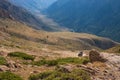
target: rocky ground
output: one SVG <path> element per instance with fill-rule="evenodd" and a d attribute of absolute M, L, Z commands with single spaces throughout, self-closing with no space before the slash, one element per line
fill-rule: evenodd
<path fill-rule="evenodd" d="M 83 64 L 76 64 L 76 65 L 73 65 L 73 64 L 59 65 L 60 67 L 64 68 L 65 70 L 67 70 L 67 71 L 72 71 L 73 69 L 81 69 L 87 71 L 90 75 L 92 80 L 119 80 L 120 79 L 120 56 L 119 55 L 113 54 L 112 53 L 110 54 L 110 53 L 106 53 L 106 52 L 97 52 L 98 51 L 92 50 L 92 51 L 82 51 L 83 53 L 81 56 L 78 56 L 78 52 L 76 51 L 76 52 L 70 52 L 70 51 L 54 51 L 54 52 L 51 52 L 51 51 L 47 50 L 47 53 L 49 53 L 49 57 L 50 57 L 50 51 L 52 54 L 51 55 L 53 55 L 53 53 L 55 54 L 56 53 L 57 55 L 56 55 L 57 57 L 63 57 L 64 59 L 65 57 L 85 57 L 85 56 L 88 56 L 90 60 L 90 62 L 87 64 L 84 65 Z M 0 65 L 0 70 L 1 72 L 4 72 L 4 71 L 10 71 L 14 73 L 19 75 L 24 78 L 24 79 L 27 80 L 28 77 L 29 77 L 29 75 L 31 75 L 31 74 L 37 74 L 38 73 L 44 72 L 49 70 L 54 70 L 55 68 L 53 65 L 52 67 L 47 67 L 47 66 L 32 66 L 32 65 L 24 65 L 20 62 L 20 60 L 16 60 L 17 59 L 9 58 L 9 57 L 7 57 L 7 54 L 8 52 L 4 52 L 4 51 L 2 51 L 0 52 L 0 56 L 2 56 L 5 57 L 7 61 L 7 65 Z M 55 55 L 54 56 L 55 57 Z M 52 57 L 51 57 L 52 58 Z"/>

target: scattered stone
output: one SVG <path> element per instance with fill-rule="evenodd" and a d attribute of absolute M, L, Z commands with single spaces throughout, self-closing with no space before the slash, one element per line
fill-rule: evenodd
<path fill-rule="evenodd" d="M 40 73 L 37 71 L 33 71 L 33 73 Z"/>
<path fill-rule="evenodd" d="M 104 73 L 108 73 L 108 71 L 106 70 L 104 70 Z"/>
<path fill-rule="evenodd" d="M 0 51 L 0 56 L 7 56 L 7 52 L 6 54 L 4 51 Z"/>
<path fill-rule="evenodd" d="M 7 65 L 6 66 L 10 68 L 16 68 L 14 66 L 15 62 L 13 61 L 8 61 Z"/>
<path fill-rule="evenodd" d="M 84 70 L 89 73 L 93 75 L 94 75 L 99 72 L 97 71 L 99 70 L 96 70 L 90 67 L 83 65 L 78 65 L 80 66 L 76 66 L 78 67 L 83 70 Z"/>
<path fill-rule="evenodd" d="M 57 66 L 56 70 L 66 73 L 69 73 L 74 69 L 72 65 L 59 65 L 61 66 Z"/>
<path fill-rule="evenodd" d="M 6 66 L 10 68 L 21 68 L 23 67 L 19 64 L 13 61 L 8 61 L 8 62 Z"/>
<path fill-rule="evenodd" d="M 10 71 L 10 70 L 7 66 L 1 65 L 0 67 L 0 71 L 5 72 L 6 71 Z"/>
<path fill-rule="evenodd" d="M 30 74 L 37 74 L 41 72 L 38 71 L 31 71 Z"/>
<path fill-rule="evenodd" d="M 83 56 L 83 52 L 79 52 L 78 57 L 82 57 Z"/>

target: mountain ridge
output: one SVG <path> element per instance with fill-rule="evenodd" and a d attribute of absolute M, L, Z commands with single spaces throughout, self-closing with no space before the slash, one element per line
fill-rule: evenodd
<path fill-rule="evenodd" d="M 32 13 L 25 9 L 21 7 L 16 6 L 10 3 L 9 0 L 0 0 L 0 4 L 1 2 L 0 7 L 1 13 L 0 14 L 1 18 L 11 18 L 11 19 L 19 21 L 28 25 L 36 29 L 39 29 L 49 31 L 61 31 L 61 29 L 60 28 L 55 26 L 56 27 L 49 26 L 43 22 L 40 18 L 37 18 L 39 17 L 32 14 Z"/>
<path fill-rule="evenodd" d="M 67 26 L 66 27 L 71 29 L 76 32 L 82 32 L 89 33 L 101 36 L 110 38 L 119 42 L 120 40 L 119 36 L 118 36 L 120 33 L 119 34 L 120 27 L 118 26 L 120 26 L 119 22 L 120 18 L 120 13 L 119 15 L 120 10 L 120 6 L 119 5 L 120 1 L 118 0 L 115 1 L 111 0 L 89 0 L 64 0 L 65 3 L 63 4 L 61 0 L 58 0 L 57 2 L 52 5 L 47 9 L 45 10 L 45 14 L 49 15 L 47 16 L 53 19 L 58 23 L 63 26 Z"/>
<path fill-rule="evenodd" d="M 49 32 L 36 30 L 32 28 L 31 28 L 28 26 L 19 22 L 13 21 L 14 20 L 4 19 L 0 19 L 0 32 L 5 33 L 3 34 L 9 35 L 10 40 L 8 39 L 9 40 L 5 39 L 10 43 L 6 44 L 5 42 L 6 45 L 11 45 L 11 41 L 12 41 L 14 40 L 14 43 L 13 41 L 14 45 L 13 43 L 14 47 L 15 45 L 24 46 L 25 44 L 25 43 L 20 45 L 18 44 L 23 41 L 26 41 L 27 42 L 26 45 L 27 47 L 29 40 L 31 43 L 29 44 L 34 43 L 37 45 L 35 46 L 31 45 L 29 46 L 38 47 L 40 43 L 40 45 L 45 45 L 52 48 L 53 50 L 57 48 L 61 50 L 62 48 L 63 50 L 66 49 L 71 50 L 76 49 L 74 50 L 85 49 L 90 49 L 94 48 L 103 49 L 107 49 L 115 46 L 119 44 L 109 39 L 100 37 L 94 35 L 82 33 L 63 32 Z M 4 43 L 1 43 L 1 45 L 4 44 Z M 18 40 L 18 41 L 15 41 L 16 40 Z M 16 39 L 15 40 L 14 39 L 15 38 Z M 18 42 L 19 40 L 20 42 L 19 42 Z M 15 42 L 17 42 L 19 43 L 17 43 Z M 18 26 L 20 27 L 17 27 Z M 2 35 L 1 36 L 2 38 Z"/>

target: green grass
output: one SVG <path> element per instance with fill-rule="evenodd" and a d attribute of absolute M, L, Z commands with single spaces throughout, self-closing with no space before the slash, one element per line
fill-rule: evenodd
<path fill-rule="evenodd" d="M 0 56 L 0 65 L 6 65 L 7 63 L 6 59 L 5 58 Z"/>
<path fill-rule="evenodd" d="M 30 64 L 39 66 L 43 65 L 54 66 L 62 64 L 74 63 L 75 64 L 85 64 L 89 62 L 89 59 L 87 58 L 74 58 L 68 57 L 70 58 L 62 58 L 54 60 L 45 60 L 45 59 L 38 61 L 34 61 Z"/>
<path fill-rule="evenodd" d="M 75 69 L 77 70 L 74 70 L 68 73 L 64 72 L 63 72 L 56 70 L 49 72 L 51 71 L 41 73 L 36 75 L 31 75 L 29 78 L 29 80 L 91 80 L 89 75 L 86 71 L 79 69 Z"/>
<path fill-rule="evenodd" d="M 69 58 L 64 58 L 58 59 L 56 60 L 60 63 L 58 64 L 62 64 L 73 63 L 78 64 L 85 64 L 89 62 L 89 59 L 84 57 L 85 58 L 75 58 L 67 57 Z"/>
<path fill-rule="evenodd" d="M 10 72 L 0 72 L 0 80 L 24 80 L 19 76 Z"/>
<path fill-rule="evenodd" d="M 112 53 L 115 53 L 120 54 L 120 45 L 118 46 L 116 46 L 105 51 Z"/>
<path fill-rule="evenodd" d="M 11 57 L 16 57 L 20 58 L 24 60 L 34 60 L 36 58 L 34 56 L 26 54 L 27 53 L 19 52 L 12 52 L 7 55 Z"/>

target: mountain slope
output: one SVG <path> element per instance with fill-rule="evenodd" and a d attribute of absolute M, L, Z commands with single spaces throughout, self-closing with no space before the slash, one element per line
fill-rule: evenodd
<path fill-rule="evenodd" d="M 8 0 L 12 5 L 16 5 L 17 7 L 26 9 L 29 14 L 33 14 L 31 15 L 34 16 L 35 20 L 33 20 L 29 22 L 31 27 L 31 25 L 32 25 L 36 27 L 38 28 L 36 29 L 42 29 L 48 31 L 65 31 L 66 29 L 62 27 L 61 27 L 56 23 L 52 20 L 46 17 L 45 15 L 41 14 L 41 10 L 53 3 L 53 2 L 57 0 L 48 1 L 44 0 Z M 27 16 L 27 14 L 25 18 L 23 14 L 23 16 L 24 18 L 22 19 L 27 19 L 27 17 L 29 21 L 30 20 L 32 19 L 28 17 L 30 16 Z"/>
<path fill-rule="evenodd" d="M 42 49 L 42 48 L 46 48 L 56 50 L 54 49 L 61 50 L 75 50 L 92 49 L 94 48 L 99 49 L 107 49 L 112 47 L 116 45 L 117 45 L 117 43 L 111 40 L 93 35 L 83 33 L 79 34 L 81 33 L 64 32 L 52 32 L 38 31 L 27 26 L 27 25 L 19 23 L 19 22 L 14 21 L 7 19 L 9 20 L 0 19 L 0 39 L 4 39 L 0 41 L 0 45 L 4 45 L 4 47 L 9 47 L 23 49 L 30 49 L 36 51 L 38 51 Z"/>
<path fill-rule="evenodd" d="M 109 65 L 105 63 L 98 62 L 92 63 L 90 64 L 89 59 L 85 57 L 79 57 L 78 59 L 78 51 L 80 52 L 82 49 L 82 53 L 84 48 L 86 55 L 89 51 L 89 49 L 106 49 L 117 45 L 117 43 L 111 40 L 93 35 L 82 33 L 62 32 L 48 32 L 36 30 L 26 25 L 16 21 L 14 21 L 10 19 L 0 19 L 0 58 L 1 62 L 3 65 L 0 64 L 1 74 L 3 71 L 7 72 L 11 72 L 20 76 L 25 80 L 31 80 L 27 78 L 32 74 L 35 75 L 37 70 L 37 74 L 42 72 L 54 70 L 56 65 L 61 66 L 69 66 L 64 68 L 65 69 L 69 68 L 70 69 L 76 69 L 75 66 L 81 70 L 82 69 L 87 71 L 85 72 L 89 72 L 93 75 L 91 76 L 89 73 L 90 77 L 91 77 L 97 78 L 96 79 L 105 77 L 105 79 L 114 79 L 114 76 L 108 75 L 111 74 L 115 75 L 115 78 L 119 79 L 119 77 L 117 78 L 116 76 L 119 76 L 119 57 L 115 55 L 113 55 L 107 54 L 106 58 L 110 60 L 106 63 L 110 63 Z M 104 74 L 107 69 L 107 78 L 106 77 Z M 6 78 L 7 75 L 3 75 L 3 77 L 2 79 Z M 11 79 L 9 80 L 14 80 L 8 77 L 7 78 L 6 80 Z M 96 76 L 93 74 L 94 72 L 97 73 L 97 76 Z M 56 64 L 56 62 L 60 61 L 60 64 Z M 89 64 L 86 65 L 86 62 L 89 62 Z M 83 73 L 83 77 L 84 76 L 86 77 L 86 73 L 85 75 Z M 15 78 L 16 79 L 16 78 L 13 74 L 13 77 L 11 78 Z M 31 60 L 31 58 L 36 58 L 33 60 Z M 83 68 L 79 67 L 83 65 Z M 10 57 L 10 54 L 13 54 L 13 56 L 11 55 Z M 110 66 L 112 62 L 112 64 L 114 65 Z M 106 55 L 105 53 L 102 55 Z M 67 76 L 70 77 L 71 79 L 71 76 Z M 46 62 L 45 63 L 45 64 L 42 63 Z M 83 64 L 80 63 L 82 62 Z M 54 79 L 49 79 L 52 80 Z M 73 64 L 73 68 L 72 66 Z M 96 69 L 97 67 L 97 71 Z M 114 74 L 113 72 L 114 70 Z"/>
<path fill-rule="evenodd" d="M 45 11 L 47 15 L 51 18 L 52 18 L 61 25 L 65 26 L 71 29 L 72 29 L 77 32 L 85 32 L 95 34 L 101 36 L 107 37 L 120 42 L 120 36 L 119 38 L 120 32 L 120 22 L 119 24 L 120 18 L 120 4 L 119 6 L 120 1 L 118 0 L 86 0 L 59 0 L 51 6 Z"/>
<path fill-rule="evenodd" d="M 34 28 L 43 30 L 52 31 L 57 31 L 61 30 L 56 27 L 51 27 L 42 22 L 41 19 L 40 19 L 34 15 L 32 13 L 21 7 L 15 6 L 12 4 L 7 1 L 9 0 L 0 0 L 0 16 L 3 18 L 11 18 L 11 19 L 19 21 L 24 23 Z"/>
<path fill-rule="evenodd" d="M 118 53 L 116 54 L 120 55 L 120 45 L 113 47 L 107 50 L 106 51 L 110 53 Z"/>
<path fill-rule="evenodd" d="M 39 12 L 44 9 L 48 7 L 57 0 L 9 0 L 10 2 L 17 6 L 22 6 L 27 9 L 34 12 Z"/>

